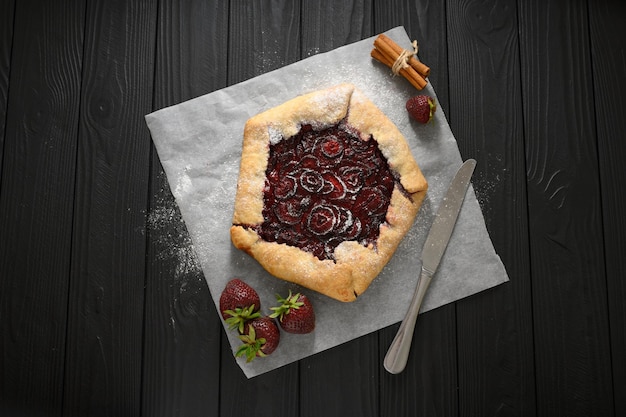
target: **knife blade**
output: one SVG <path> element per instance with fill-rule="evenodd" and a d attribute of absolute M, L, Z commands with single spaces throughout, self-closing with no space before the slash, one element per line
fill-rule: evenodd
<path fill-rule="evenodd" d="M 458 170 L 449 187 L 440 205 L 422 250 L 422 265 L 418 282 L 409 307 L 396 335 L 389 348 L 383 362 L 385 369 L 394 375 L 403 371 L 407 363 L 416 321 L 424 296 L 445 252 L 454 228 L 476 165 L 476 160 L 468 159 Z"/>

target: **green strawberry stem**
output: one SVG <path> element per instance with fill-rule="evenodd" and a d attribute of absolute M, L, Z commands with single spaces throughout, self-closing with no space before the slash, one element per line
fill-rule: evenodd
<path fill-rule="evenodd" d="M 232 329 L 238 328 L 239 333 L 243 333 L 245 323 L 250 320 L 261 316 L 259 312 L 254 312 L 255 306 L 253 303 L 251 306 L 244 308 L 237 308 L 233 311 L 234 310 L 225 310 L 224 313 L 231 316 L 225 320 L 226 324 Z"/>
<path fill-rule="evenodd" d="M 282 322 L 283 317 L 291 311 L 291 309 L 299 309 L 305 303 L 297 301 L 300 297 L 300 293 L 292 294 L 290 289 L 289 294 L 286 298 L 282 298 L 280 295 L 276 294 L 277 301 L 281 304 L 277 307 L 271 307 L 270 309 L 275 311 L 269 316 L 273 318 L 277 318 Z"/>
<path fill-rule="evenodd" d="M 436 103 L 434 99 L 429 99 L 428 102 L 430 110 L 429 120 L 432 119 L 434 114 L 436 110 Z"/>
<path fill-rule="evenodd" d="M 266 355 L 262 350 L 263 345 L 266 343 L 266 339 L 262 338 L 256 339 L 256 333 L 253 326 L 249 326 L 249 332 L 246 336 L 245 334 L 239 336 L 243 343 L 238 349 L 235 356 L 238 357 L 245 356 L 248 363 L 252 361 L 256 356 L 265 357 Z"/>

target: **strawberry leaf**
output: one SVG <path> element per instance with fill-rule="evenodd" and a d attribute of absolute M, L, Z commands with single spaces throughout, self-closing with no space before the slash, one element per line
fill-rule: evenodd
<path fill-rule="evenodd" d="M 253 303 L 251 306 L 244 308 L 237 308 L 234 310 L 225 310 L 224 314 L 231 316 L 225 320 L 230 329 L 238 329 L 239 333 L 243 333 L 245 323 L 254 318 L 260 317 L 260 312 L 254 312 L 255 306 Z"/>
<path fill-rule="evenodd" d="M 292 294 L 291 290 L 289 290 L 289 295 L 284 298 L 277 294 L 276 296 L 277 300 L 280 305 L 276 307 L 269 308 L 275 312 L 269 315 L 273 318 L 278 318 L 281 322 L 284 316 L 289 313 L 292 309 L 299 309 L 304 303 L 297 300 L 300 298 L 300 293 Z"/>
<path fill-rule="evenodd" d="M 252 361 L 257 356 L 261 357 L 265 357 L 266 355 L 262 350 L 263 345 L 267 342 L 265 338 L 256 338 L 256 333 L 253 326 L 249 326 L 248 334 L 243 334 L 239 336 L 243 343 L 237 350 L 235 356 L 238 357 L 245 356 L 248 363 Z"/>

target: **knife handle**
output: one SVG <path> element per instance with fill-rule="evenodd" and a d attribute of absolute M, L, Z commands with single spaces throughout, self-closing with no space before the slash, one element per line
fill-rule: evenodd
<path fill-rule="evenodd" d="M 393 374 L 397 374 L 403 371 L 406 365 L 411 347 L 412 339 L 417 318 L 426 291 L 432 279 L 432 273 L 422 268 L 414 294 L 407 312 L 401 324 L 395 337 L 390 346 L 384 359 L 383 365 L 388 372 Z"/>

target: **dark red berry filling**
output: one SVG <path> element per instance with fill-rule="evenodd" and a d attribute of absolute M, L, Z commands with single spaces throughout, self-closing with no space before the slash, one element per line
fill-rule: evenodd
<path fill-rule="evenodd" d="M 375 140 L 371 137 L 366 142 L 360 139 L 357 132 L 342 123 L 322 130 L 314 130 L 311 125 L 303 125 L 298 135 L 271 143 L 264 192 L 263 223 L 256 230 L 265 241 L 284 243 L 310 252 L 320 259 L 334 259 L 334 250 L 343 240 L 357 241 L 364 245 L 375 243 L 379 235 L 379 227 L 384 221 L 394 186 L 395 179 Z"/>

